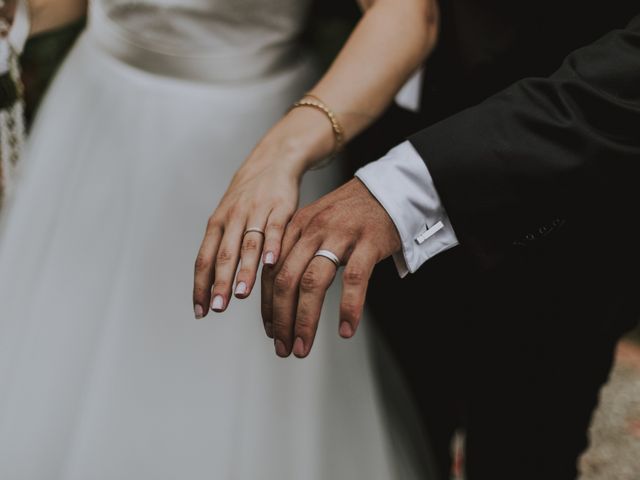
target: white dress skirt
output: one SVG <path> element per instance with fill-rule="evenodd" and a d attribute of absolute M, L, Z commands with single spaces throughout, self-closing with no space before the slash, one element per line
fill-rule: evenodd
<path fill-rule="evenodd" d="M 316 74 L 310 62 L 294 48 L 295 38 L 303 22 L 307 3 L 299 0 L 192 1 L 193 7 L 114 2 L 93 5 L 91 23 L 66 60 L 43 104 L 29 140 L 16 195 L 0 225 L 0 480 L 172 480 L 176 479 L 327 480 L 423 478 L 425 451 L 388 417 L 375 373 L 366 318 L 355 339 L 346 342 L 337 336 L 339 284 L 328 294 L 314 350 L 308 360 L 278 359 L 263 330 L 259 312 L 259 291 L 244 301 L 233 300 L 227 312 L 194 321 L 191 300 L 193 265 L 207 218 L 227 188 L 232 175 L 263 134 L 311 84 Z M 307 174 L 303 187 L 303 203 L 317 198 L 340 184 L 338 166 Z M 206 29 L 206 22 L 216 22 L 216 28 Z"/>

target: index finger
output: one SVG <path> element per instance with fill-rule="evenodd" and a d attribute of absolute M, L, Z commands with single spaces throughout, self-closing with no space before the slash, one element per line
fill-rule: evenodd
<path fill-rule="evenodd" d="M 223 230 L 212 218 L 208 223 L 204 238 L 195 261 L 194 277 L 193 302 L 194 312 L 196 319 L 204 318 L 208 313 L 211 294 L 211 287 L 215 272 L 215 257 L 220 244 Z"/>
<path fill-rule="evenodd" d="M 273 338 L 273 286 L 276 275 L 286 260 L 287 256 L 299 239 L 301 233 L 300 229 L 290 224 L 285 231 L 278 260 L 275 265 L 264 263 L 261 275 L 261 313 L 266 334 L 269 338 Z"/>

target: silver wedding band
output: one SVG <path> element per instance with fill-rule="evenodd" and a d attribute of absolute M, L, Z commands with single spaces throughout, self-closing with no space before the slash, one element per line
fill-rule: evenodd
<path fill-rule="evenodd" d="M 315 253 L 314 257 L 322 257 L 326 258 L 332 262 L 336 267 L 339 267 L 341 263 L 339 257 L 332 252 L 328 250 L 319 250 Z"/>
<path fill-rule="evenodd" d="M 265 234 L 264 230 L 263 230 L 259 228 L 248 228 L 250 229 L 246 229 L 243 234 L 243 237 L 247 235 L 249 233 L 258 233 L 264 236 Z"/>

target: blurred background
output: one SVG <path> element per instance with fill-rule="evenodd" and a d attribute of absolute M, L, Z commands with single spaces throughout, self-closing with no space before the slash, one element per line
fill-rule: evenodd
<path fill-rule="evenodd" d="M 591 428 L 591 446 L 581 459 L 581 480 L 640 480 L 640 393 L 640 329 L 631 333 L 619 344 L 615 365 L 608 384 L 601 393 L 601 404 L 594 416 Z M 65 28 L 39 35 L 29 41 L 22 59 L 28 122 L 32 122 L 45 92 L 57 69 L 85 25 L 82 21 Z M 319 57 L 327 62 L 342 43 L 350 28 L 350 22 L 345 19 L 325 18 L 309 31 L 307 40 L 317 52 Z M 453 472 L 452 479 L 462 479 L 462 472 Z M 463 464 L 463 452 L 459 451 L 459 465 Z M 521 412 L 525 417 L 528 412 Z"/>

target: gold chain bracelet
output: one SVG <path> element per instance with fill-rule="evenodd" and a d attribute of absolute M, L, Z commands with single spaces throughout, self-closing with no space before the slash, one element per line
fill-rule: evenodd
<path fill-rule="evenodd" d="M 330 122 L 334 134 L 335 146 L 333 151 L 329 158 L 332 159 L 336 154 L 340 152 L 344 142 L 344 130 L 333 111 L 318 97 L 307 93 L 302 99 L 293 104 L 292 109 L 296 108 L 305 107 L 313 108 L 324 113 Z M 308 98 L 312 100 L 307 100 Z"/>

